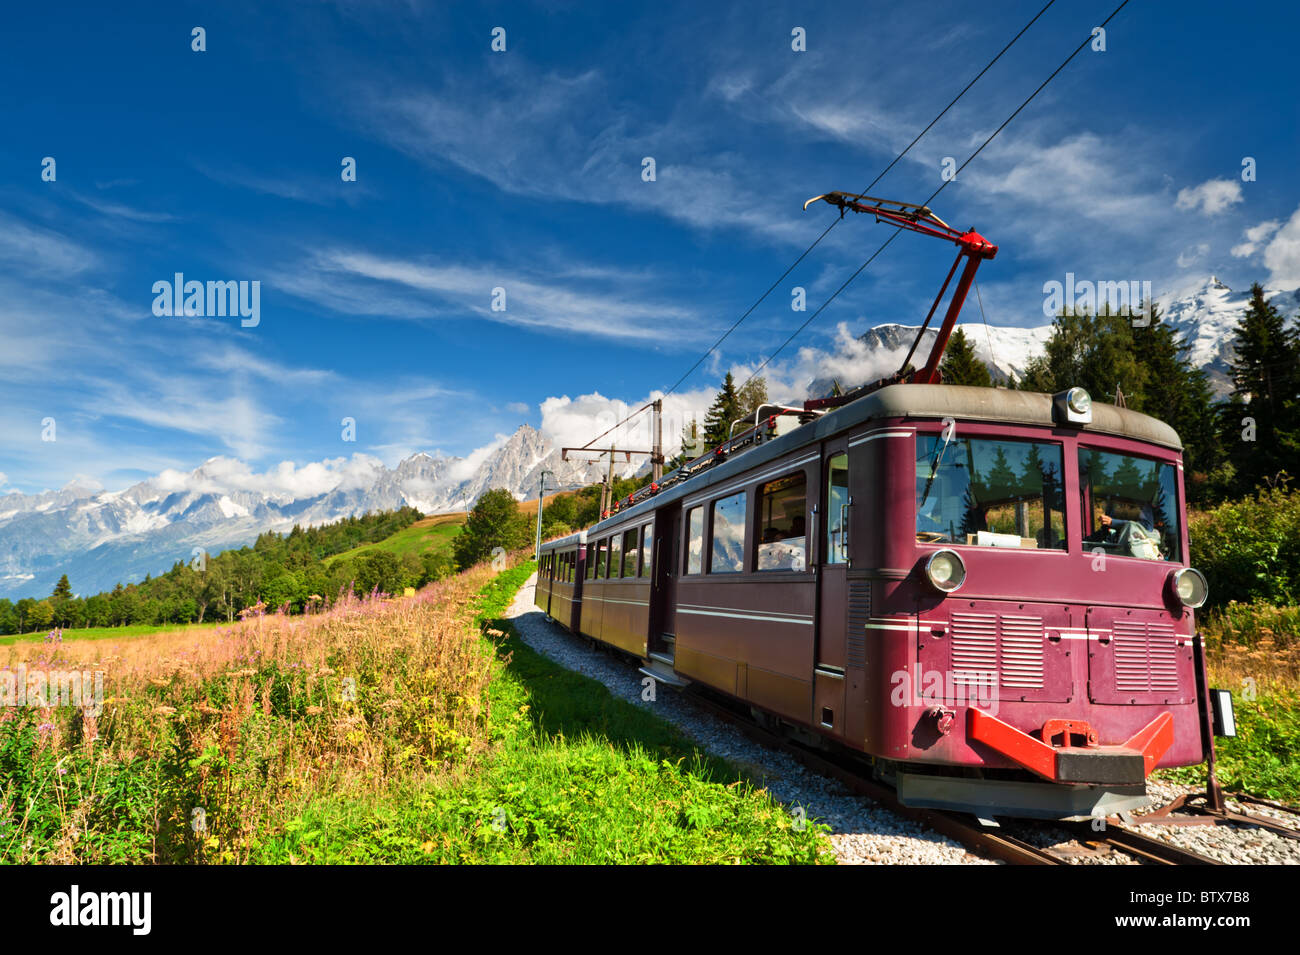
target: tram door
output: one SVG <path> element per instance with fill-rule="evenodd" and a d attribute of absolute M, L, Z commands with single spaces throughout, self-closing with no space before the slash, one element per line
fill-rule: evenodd
<path fill-rule="evenodd" d="M 680 522 L 681 509 L 678 505 L 669 507 L 657 513 L 654 521 L 653 564 L 653 581 L 650 599 L 651 605 L 648 650 L 670 658 L 674 657 L 675 635 L 676 586 L 679 571 L 678 558 L 680 547 Z"/>
<path fill-rule="evenodd" d="M 842 731 L 846 656 L 848 572 L 850 557 L 850 525 L 853 500 L 849 493 L 848 450 L 846 440 L 842 440 L 826 445 L 823 454 L 817 520 L 811 525 L 819 539 L 809 550 L 817 556 L 818 598 L 813 724 Z"/>

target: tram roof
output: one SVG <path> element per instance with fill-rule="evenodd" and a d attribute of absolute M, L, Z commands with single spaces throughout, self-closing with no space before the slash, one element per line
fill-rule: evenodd
<path fill-rule="evenodd" d="M 895 384 L 874 391 L 756 448 L 734 456 L 730 459 L 601 521 L 587 529 L 587 534 L 647 518 L 654 510 L 800 448 L 875 419 L 926 418 L 961 420 L 1054 428 L 1058 426 L 1053 414 L 1053 395 L 1000 388 L 935 384 Z M 1119 436 L 1181 451 L 1183 445 L 1174 429 L 1160 420 L 1138 412 L 1094 401 L 1090 424 L 1064 426 L 1081 432 Z"/>
<path fill-rule="evenodd" d="M 557 539 L 543 542 L 540 549 L 544 551 L 562 549 L 577 544 L 584 544 L 586 541 L 586 530 L 584 529 Z"/>

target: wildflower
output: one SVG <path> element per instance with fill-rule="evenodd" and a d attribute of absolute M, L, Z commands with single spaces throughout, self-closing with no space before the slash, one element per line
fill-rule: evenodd
<path fill-rule="evenodd" d="M 48 722 L 42 723 L 38 726 L 38 732 L 43 735 L 52 732 L 55 728 L 55 724 Z"/>

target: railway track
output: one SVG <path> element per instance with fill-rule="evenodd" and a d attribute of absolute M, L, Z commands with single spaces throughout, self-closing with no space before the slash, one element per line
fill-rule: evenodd
<path fill-rule="evenodd" d="M 958 813 L 904 806 L 890 786 L 863 774 L 861 770 L 806 748 L 755 723 L 745 715 L 703 693 L 689 692 L 692 702 L 729 724 L 757 743 L 787 754 L 810 770 L 837 780 L 854 792 L 917 824 L 956 841 L 973 854 L 1009 864 L 1024 865 L 1070 865 L 1067 853 L 1037 846 L 1013 833 L 985 826 Z M 1218 861 L 1108 821 L 1104 831 L 1093 831 L 1089 824 L 1052 824 L 1067 831 L 1080 843 L 1096 851 L 1112 850 L 1125 853 L 1143 864 L 1168 865 L 1219 865 Z"/>

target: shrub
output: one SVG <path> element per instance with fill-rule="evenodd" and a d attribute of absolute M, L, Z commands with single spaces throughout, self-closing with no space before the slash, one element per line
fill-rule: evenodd
<path fill-rule="evenodd" d="M 1209 582 L 1209 607 L 1222 608 L 1231 601 L 1288 604 L 1300 603 L 1300 491 L 1282 487 L 1259 490 L 1255 496 L 1225 503 L 1190 517 L 1191 564 L 1205 574 Z"/>

